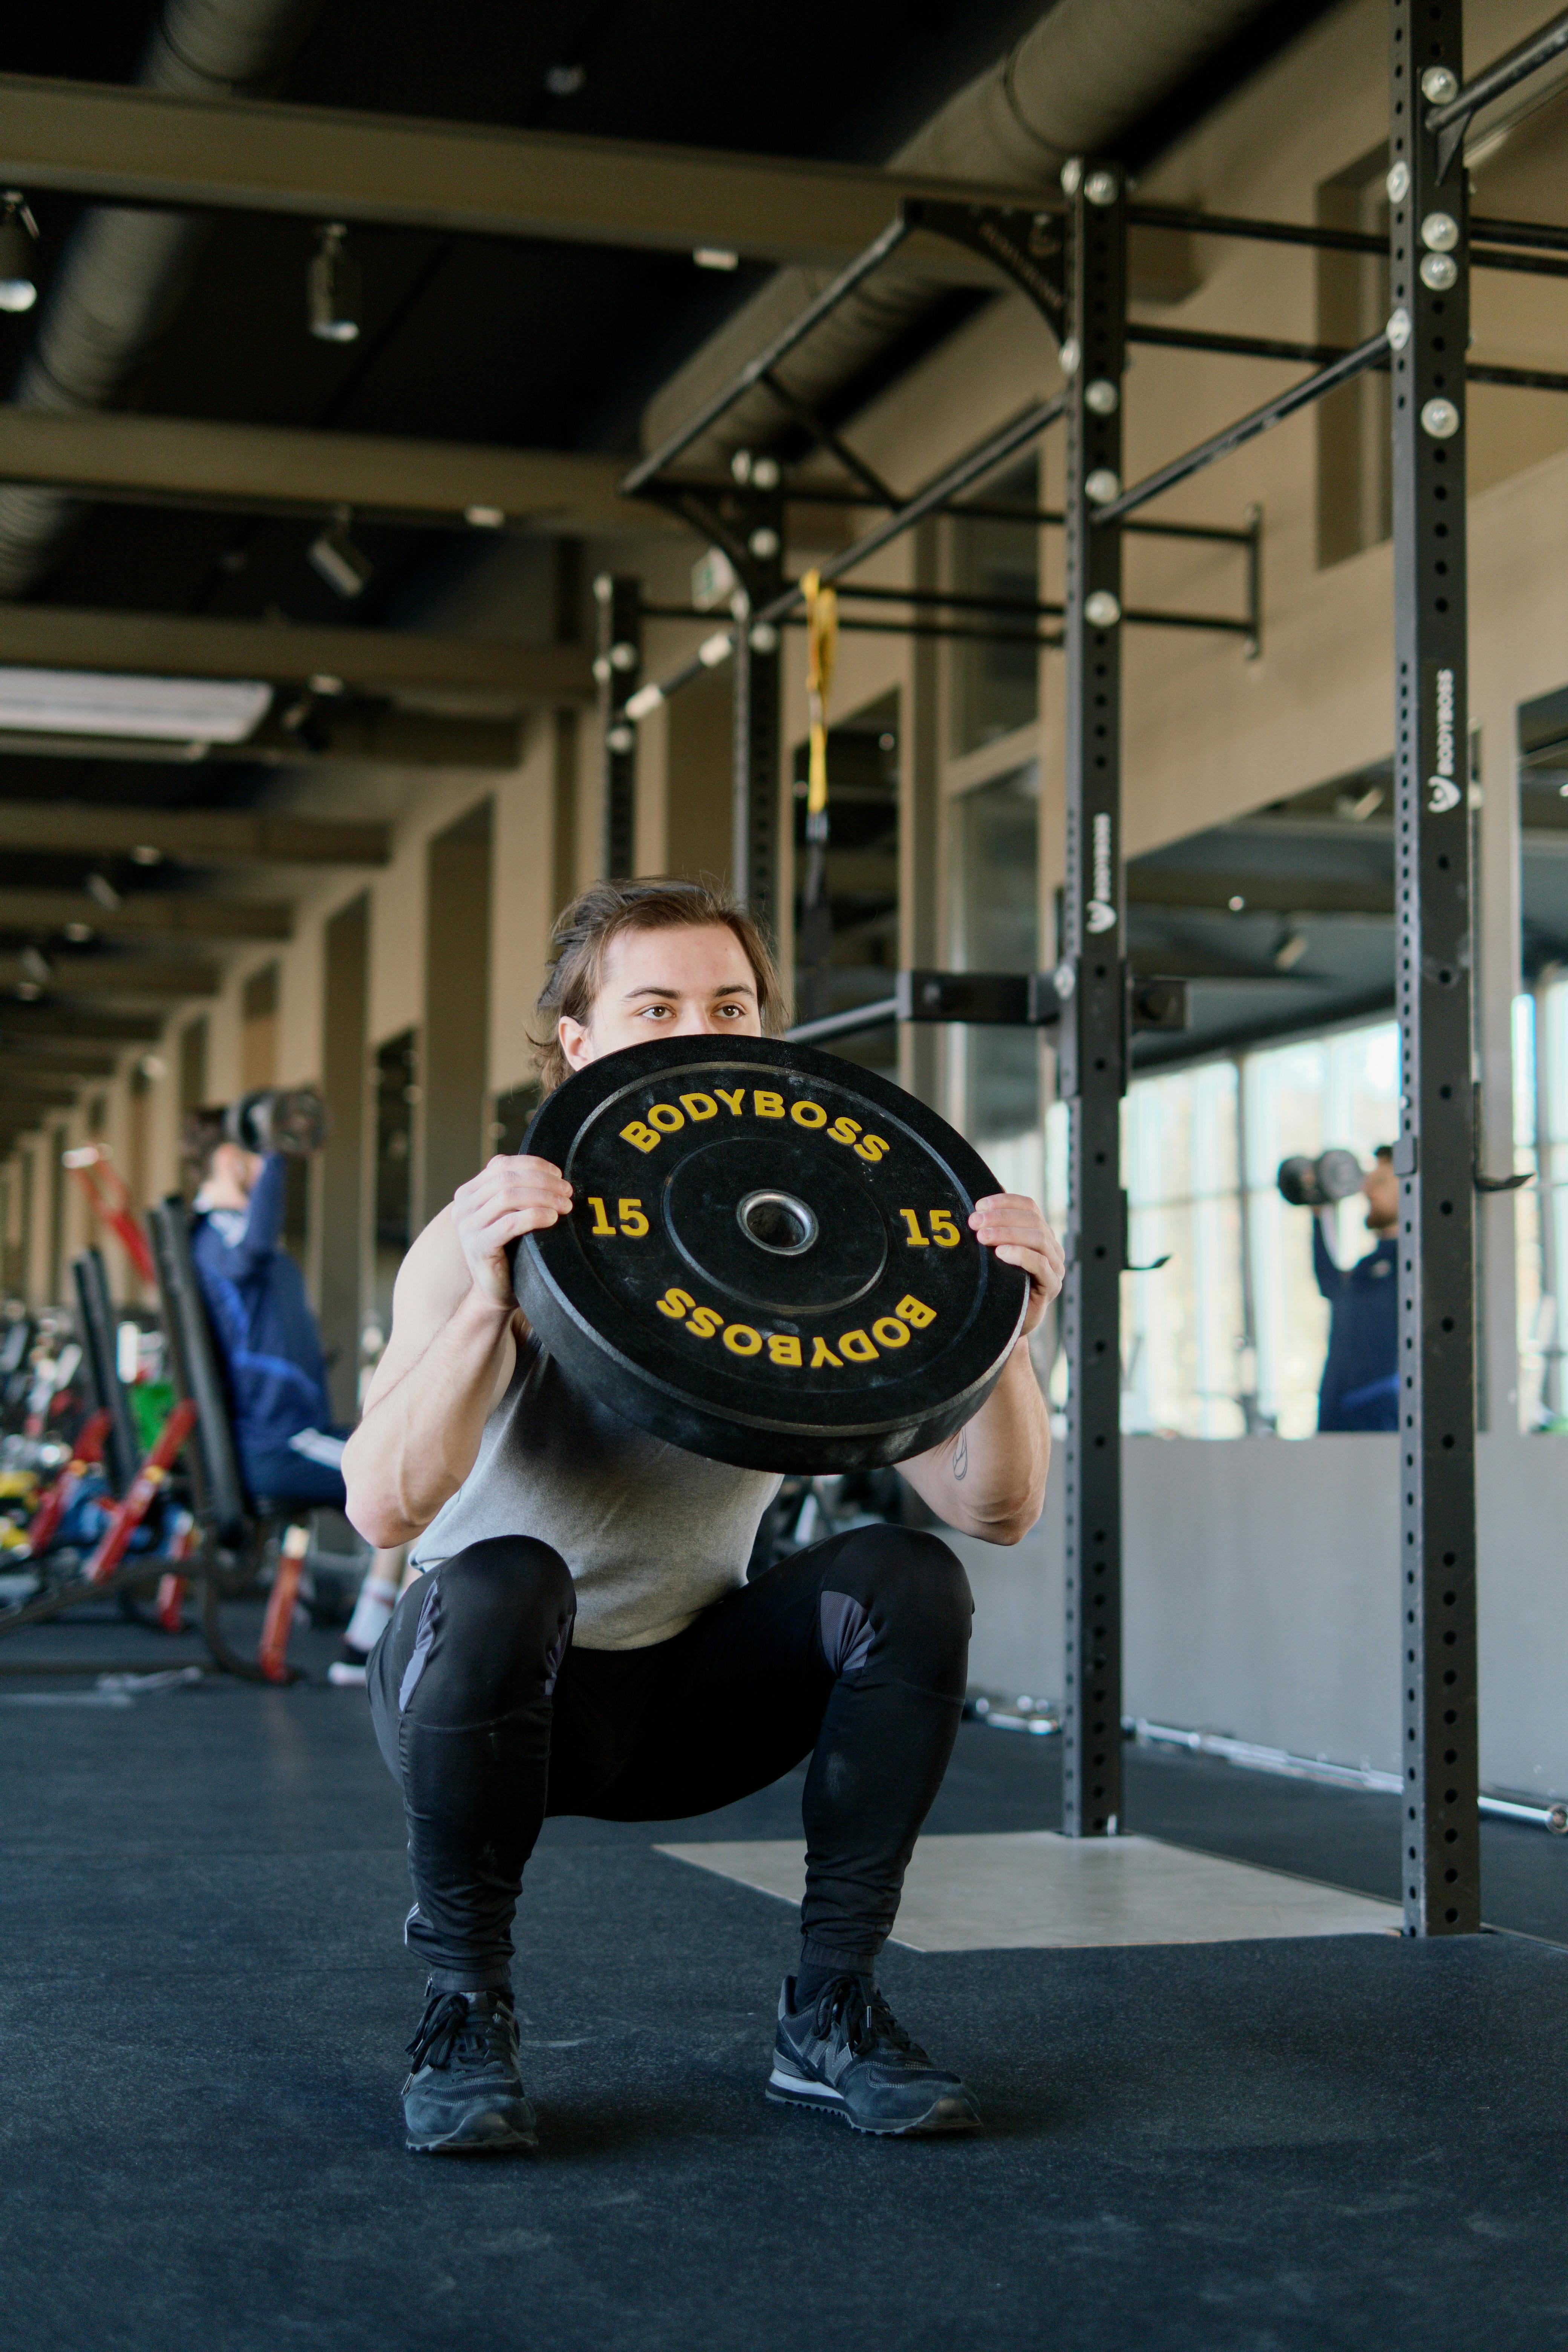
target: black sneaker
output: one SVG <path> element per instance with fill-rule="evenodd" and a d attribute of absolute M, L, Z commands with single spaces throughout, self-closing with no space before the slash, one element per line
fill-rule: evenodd
<path fill-rule="evenodd" d="M 765 2095 L 772 2101 L 839 2113 L 854 2128 L 872 2134 L 903 2136 L 973 2132 L 983 2126 L 972 2095 L 959 2078 L 938 2068 L 896 2021 L 883 1995 L 869 1978 L 852 1973 L 832 1980 L 806 2010 L 794 2011 L 795 1979 L 785 1978 L 780 1998 L 773 2063 Z"/>
<path fill-rule="evenodd" d="M 536 2116 L 526 2096 L 518 2062 L 519 2034 L 510 1993 L 501 1991 L 432 1993 L 408 2052 L 413 2063 L 402 2094 L 409 2150 L 468 2156 L 504 2153 L 536 2146 Z"/>

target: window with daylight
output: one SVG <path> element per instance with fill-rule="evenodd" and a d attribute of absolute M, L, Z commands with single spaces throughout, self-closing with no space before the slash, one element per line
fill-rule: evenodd
<path fill-rule="evenodd" d="M 1128 1432 L 1206 1438 L 1267 1433 L 1293 1438 L 1313 1434 L 1330 1315 L 1313 1277 L 1310 1213 L 1287 1206 L 1276 1186 L 1280 1160 L 1337 1146 L 1353 1150 L 1364 1167 L 1396 1131 L 1399 1094 L 1398 1027 L 1392 1020 L 1133 1079 L 1123 1109 L 1123 1171 L 1129 1198 L 1131 1276 L 1123 1287 L 1123 1426 Z M 1059 1230 L 1067 1223 L 1067 1106 L 1057 1104 L 1046 1120 L 1046 1208 Z M 1343 1265 L 1373 1247 L 1359 1194 L 1331 1212 L 1331 1248 Z M 1564 1186 L 1568 1188 L 1568 1083 L 1562 1122 Z M 1563 1056 L 1568 1079 L 1568 996 L 1564 996 Z M 1059 1364 L 1051 1389 L 1057 1402 L 1065 1394 Z"/>
<path fill-rule="evenodd" d="M 1519 1424 L 1522 1432 L 1568 1432 L 1568 1383 L 1564 1380 L 1563 1283 L 1568 1248 L 1568 980 L 1549 968 L 1514 1004 L 1515 1173 L 1531 1173 L 1537 1181 L 1514 1194 L 1518 1334 L 1520 1359 Z"/>
<path fill-rule="evenodd" d="M 1238 1094 L 1237 1064 L 1218 1062 L 1134 1082 L 1124 1106 L 1121 1157 L 1130 1205 L 1130 1261 L 1138 1272 L 1123 1284 L 1123 1427 L 1198 1437 L 1244 1434 L 1246 1423 L 1240 1396 L 1244 1337 L 1238 1184 Z"/>

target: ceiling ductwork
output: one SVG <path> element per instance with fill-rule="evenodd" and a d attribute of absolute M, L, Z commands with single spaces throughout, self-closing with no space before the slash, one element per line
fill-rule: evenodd
<path fill-rule="evenodd" d="M 82 214 L 58 266 L 11 397 L 18 405 L 64 414 L 104 407 L 134 392 L 185 291 L 206 227 L 186 214 L 94 205 Z M 265 95 L 289 63 L 320 12 L 322 0 L 167 0 L 137 75 L 140 85 L 182 96 Z M 0 488 L 0 596 L 17 597 L 37 581 L 81 509 L 80 502 L 47 488 Z"/>
<path fill-rule="evenodd" d="M 1052 188 L 1068 154 L 1108 150 L 1266 12 L 1259 0 L 1058 0 L 1004 61 L 955 95 L 891 160 L 894 166 L 922 174 L 1026 188 Z M 947 289 L 915 260 L 899 253 L 849 297 L 775 369 L 780 382 L 797 400 L 817 405 L 867 366 Z M 662 386 L 643 415 L 643 446 L 656 447 L 719 391 L 828 283 L 832 273 L 792 266 L 778 272 Z M 731 408 L 712 434 L 686 453 L 687 463 L 712 467 L 732 448 L 768 441 L 787 420 L 764 386 Z"/>

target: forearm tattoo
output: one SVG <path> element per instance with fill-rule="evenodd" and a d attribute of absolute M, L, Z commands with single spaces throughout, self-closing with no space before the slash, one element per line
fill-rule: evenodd
<path fill-rule="evenodd" d="M 952 1463 L 952 1475 L 955 1481 L 961 1482 L 966 1477 L 969 1466 L 967 1441 L 967 1428 L 959 1433 Z"/>

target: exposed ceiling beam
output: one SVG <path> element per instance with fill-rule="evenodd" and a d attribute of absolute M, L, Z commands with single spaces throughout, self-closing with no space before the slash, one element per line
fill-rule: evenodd
<path fill-rule="evenodd" d="M 62 930 L 67 924 L 86 923 L 99 938 L 143 941 L 186 938 L 280 940 L 292 937 L 292 908 L 285 903 L 250 899 L 221 899 L 195 892 L 152 892 L 124 897 L 116 908 L 107 908 L 88 894 L 23 887 L 0 887 L 0 930 Z"/>
<path fill-rule="evenodd" d="M 325 820 L 289 814 L 222 810 L 165 810 L 65 802 L 22 803 L 0 800 L 0 850 L 76 851 L 105 858 L 152 847 L 163 856 L 204 863 L 268 862 L 305 865 L 385 866 L 391 856 L 391 827 L 383 824 Z"/>
<path fill-rule="evenodd" d="M 504 695 L 520 703 L 557 704 L 589 698 L 593 689 L 588 651 L 582 646 L 529 644 L 501 637 L 461 637 L 346 627 L 298 626 L 292 624 L 0 603 L 0 664 L 202 677 L 248 678 L 298 685 L 321 676 L 369 692 L 412 688 L 457 689 Z"/>
<path fill-rule="evenodd" d="M 110 1080 L 116 1074 L 119 1060 L 114 1052 L 64 1041 L 50 1041 L 50 1051 L 41 1046 L 17 1051 L 14 1037 L 0 1051 L 0 1084 L 9 1077 L 48 1076 L 57 1073 L 71 1076 L 85 1083 Z"/>
<path fill-rule="evenodd" d="M 216 996 L 222 986 L 222 972 L 216 961 L 200 957 L 74 956 L 54 959 L 51 977 L 42 984 L 47 997 L 63 999 L 120 995 L 174 999 Z M 12 990 L 20 982 L 37 984 L 36 975 L 18 956 L 0 952 L 0 989 Z"/>
<path fill-rule="evenodd" d="M 30 1114 L 54 1108 L 69 1108 L 77 1101 L 77 1089 L 65 1086 L 5 1086 L 0 1087 L 0 1121 L 19 1111 Z"/>
<path fill-rule="evenodd" d="M 141 89 L 16 76 L 0 77 L 0 184 L 135 203 L 274 213 L 464 233 L 680 251 L 718 247 L 760 261 L 835 264 L 858 252 L 887 226 L 905 194 L 1042 205 L 1041 194 L 887 171 L 487 125 L 455 123 L 245 100 L 189 99 Z M 965 282 L 991 276 L 975 256 L 931 241 L 932 275 Z"/>
<path fill-rule="evenodd" d="M 0 1004 L 0 1052 L 27 1051 L 57 1040 L 94 1043 L 118 1047 L 153 1045 L 163 1035 L 163 1019 L 151 1013 L 124 1013 L 79 1005 L 38 1003 L 34 1004 Z"/>
<path fill-rule="evenodd" d="M 616 488 L 626 460 L 591 453 L 544 452 L 400 437 L 97 412 L 57 415 L 7 404 L 0 407 L 0 480 L 41 484 L 102 496 L 326 516 L 346 505 L 359 513 L 474 527 L 494 530 L 499 521 L 580 534 L 689 533 L 689 525 L 648 501 L 623 499 Z"/>
<path fill-rule="evenodd" d="M 153 740 L 0 730 L 0 758 L 98 760 L 144 764 L 186 763 L 194 753 L 216 761 L 300 768 L 364 765 L 475 769 L 496 772 L 514 770 L 521 758 L 521 721 L 516 718 L 485 718 L 408 709 L 306 694 L 295 725 L 270 712 L 244 742 L 205 747 Z"/>
<path fill-rule="evenodd" d="M 1128 872 L 1127 891 L 1130 905 L 1199 910 L 1226 910 L 1233 897 L 1243 902 L 1237 912 L 1273 912 L 1290 915 L 1339 914 L 1393 917 L 1394 882 L 1279 874 L 1266 876 L 1131 867 Z"/>

